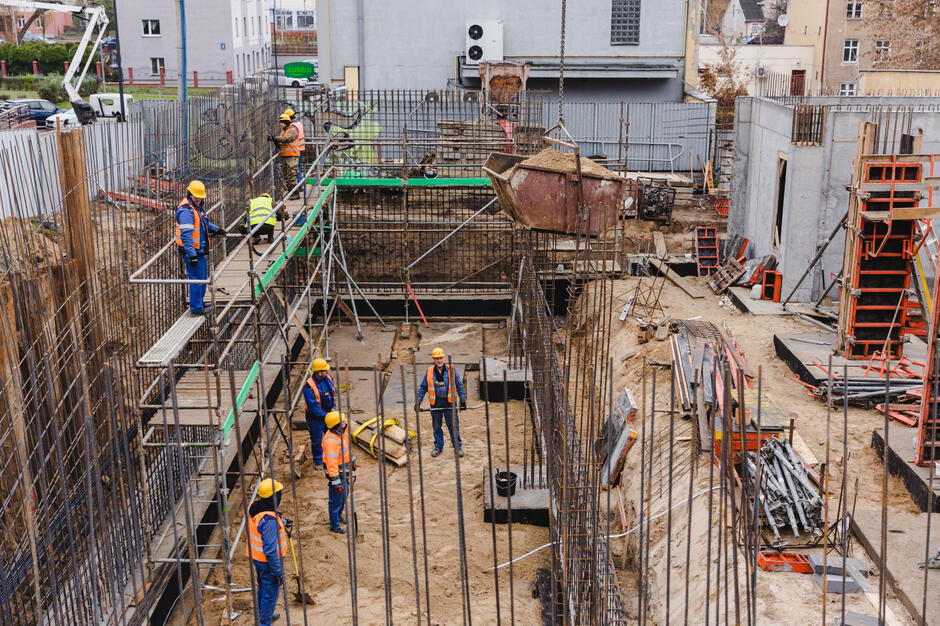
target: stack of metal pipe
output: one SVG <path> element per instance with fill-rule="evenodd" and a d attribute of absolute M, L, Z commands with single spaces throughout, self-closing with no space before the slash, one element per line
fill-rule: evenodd
<path fill-rule="evenodd" d="M 814 541 L 821 537 L 823 531 L 822 508 L 823 502 L 816 486 L 810 479 L 807 469 L 786 438 L 773 438 L 767 440 L 760 451 L 760 466 L 758 471 L 757 453 L 747 452 L 742 468 L 745 479 L 753 486 L 759 479 L 760 487 L 758 491 L 764 518 L 774 533 L 775 542 L 781 542 L 780 529 L 789 526 L 795 538 L 799 538 L 802 532 L 809 534 Z"/>
<path fill-rule="evenodd" d="M 921 388 L 923 384 L 923 378 L 891 378 L 887 380 L 875 377 L 833 377 L 823 381 L 813 393 L 818 398 L 828 398 L 830 387 L 833 404 L 842 403 L 844 399 L 853 404 L 866 404 L 881 401 L 885 398 L 887 386 L 887 396 L 893 400 L 907 394 L 913 389 Z"/>

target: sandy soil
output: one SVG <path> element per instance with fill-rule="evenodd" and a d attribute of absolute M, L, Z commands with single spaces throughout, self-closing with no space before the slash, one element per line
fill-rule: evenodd
<path fill-rule="evenodd" d="M 421 592 L 422 615 L 427 607 L 424 589 L 421 501 L 418 471 L 423 475 L 431 618 L 433 624 L 463 624 L 455 457 L 449 445 L 437 459 L 431 459 L 431 425 L 428 413 L 421 413 L 422 465 L 417 464 L 417 443 L 412 447 L 414 500 L 409 499 L 407 467 L 386 466 L 391 569 L 390 573 L 393 619 L 404 624 L 416 620 L 416 606 L 409 506 L 412 502 L 416 521 L 417 563 Z M 323 476 L 313 470 L 308 453 L 300 468 L 303 476 L 296 481 L 299 514 L 295 514 L 295 501 L 288 493 L 281 504 L 287 515 L 296 519 L 294 544 L 299 526 L 307 592 L 315 599 L 316 605 L 306 609 L 307 624 L 351 624 L 350 582 L 346 536 L 328 533 L 327 484 Z M 475 407 L 471 398 L 470 409 L 460 415 L 465 454 L 460 463 L 471 616 L 475 623 L 496 623 L 496 589 L 493 573 L 485 571 L 494 564 L 492 526 L 483 521 L 483 479 L 487 462 L 487 435 L 485 409 Z M 382 562 L 379 465 L 364 449 L 355 449 L 359 465 L 354 491 L 362 537 L 355 543 L 359 624 L 385 623 L 385 581 Z M 539 624 L 539 602 L 531 594 L 536 568 L 546 566 L 550 554 L 546 549 L 514 565 L 512 593 L 507 568 L 499 570 L 501 618 L 507 621 L 512 599 L 517 624 Z M 513 556 L 518 556 L 548 542 L 548 528 L 512 524 Z M 510 462 L 522 464 L 523 443 L 521 435 L 526 412 L 523 402 L 509 402 Z M 503 404 L 492 404 L 490 433 L 495 464 L 504 465 L 506 457 Z M 224 610 L 223 593 L 210 591 L 205 602 L 209 624 L 219 624 Z M 241 551 L 233 575 L 235 587 L 250 587 L 246 559 Z M 243 611 L 235 623 L 251 624 L 250 593 L 237 593 L 236 610 Z M 508 561 L 508 526 L 496 526 L 498 562 Z M 291 595 L 289 605 L 291 624 L 304 623 L 303 608 Z M 504 332 L 497 329 L 484 331 L 484 342 L 505 344 Z M 286 451 L 277 452 L 277 474 L 283 477 L 289 474 Z M 305 429 L 293 431 L 297 449 L 310 443 Z M 292 592 L 297 589 L 293 566 L 287 558 L 288 587 Z M 392 352 L 406 357 L 408 342 L 398 341 Z M 413 394 L 410 370 L 406 374 L 408 394 Z M 398 376 L 397 358 L 387 368 Z M 210 584 L 219 585 L 221 578 L 213 573 Z M 240 503 L 233 503 L 232 510 L 240 510 Z M 278 611 L 283 615 L 283 596 Z"/>
<path fill-rule="evenodd" d="M 805 388 L 790 379 L 792 373 L 775 355 L 772 341 L 774 332 L 804 332 L 818 329 L 811 324 L 783 316 L 749 316 L 741 313 L 715 295 L 695 301 L 673 285 L 667 282 L 660 301 L 665 313 L 677 318 L 700 317 L 718 324 L 725 322 L 741 348 L 749 365 L 756 371 L 760 366 L 764 390 L 781 406 L 798 414 L 796 428 L 818 459 L 826 458 L 826 407 L 808 395 Z M 819 620 L 823 596 L 809 575 L 758 571 L 757 611 L 761 623 L 796 623 Z M 882 464 L 870 446 L 871 432 L 883 423 L 883 415 L 850 407 L 847 475 L 850 503 L 856 496 L 855 482 L 858 477 L 857 508 L 880 508 Z M 637 345 L 632 321 L 620 322 L 616 317 L 631 293 L 636 279 L 615 280 L 613 310 L 611 354 L 615 362 L 615 390 L 627 385 L 641 399 L 643 358 L 670 361 L 668 341 Z M 685 503 L 688 496 L 688 472 L 673 484 L 673 503 L 681 503 L 672 516 L 670 601 L 671 618 L 677 620 L 684 616 L 687 536 L 690 513 Z M 692 536 L 689 573 L 689 612 L 700 617 L 705 599 L 705 564 L 707 560 L 707 529 L 718 527 L 717 496 L 709 526 L 707 494 L 694 500 L 691 512 Z M 653 522 L 649 577 L 652 618 L 657 624 L 665 622 L 667 523 L 669 515 Z M 629 479 L 622 487 L 631 525 L 640 509 L 640 440 L 631 452 L 624 474 Z M 829 443 L 832 465 L 831 483 L 835 486 L 832 493 L 830 520 L 837 503 L 842 467 L 842 412 L 832 412 Z M 893 511 L 917 511 L 902 484 L 892 476 L 888 485 L 888 506 Z M 654 477 L 668 457 L 657 452 L 668 443 L 668 413 L 657 413 L 656 438 L 654 442 Z M 657 409 L 669 407 L 669 370 L 659 370 L 656 400 Z M 696 464 L 694 493 L 709 489 L 709 466 L 704 454 Z M 869 614 L 877 614 L 862 593 L 847 595 L 847 609 Z M 638 534 L 632 534 L 627 552 L 627 579 L 635 575 Z M 711 615 L 714 615 L 717 532 L 712 533 Z M 654 489 L 651 510 L 653 515 L 668 508 L 668 489 L 661 496 Z M 890 606 L 903 621 L 909 615 L 890 593 Z M 690 442 L 675 440 L 675 458 L 686 455 Z M 838 615 L 840 596 L 829 595 L 829 616 Z M 849 555 L 868 561 L 863 549 L 856 544 Z M 877 574 L 868 578 L 873 590 L 877 590 Z M 733 572 L 722 563 L 722 580 Z M 621 566 L 624 550 L 621 543 L 616 563 Z M 636 598 L 633 594 L 631 612 L 636 614 Z M 618 540 L 611 543 L 617 556 Z M 647 384 L 651 386 L 651 372 L 647 371 Z M 648 388 L 647 401 L 652 407 L 652 399 Z M 721 596 L 721 613 L 726 610 Z M 744 577 L 743 563 L 739 574 Z"/>

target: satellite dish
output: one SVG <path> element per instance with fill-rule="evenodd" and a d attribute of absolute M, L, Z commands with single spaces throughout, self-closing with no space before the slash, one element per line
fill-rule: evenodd
<path fill-rule="evenodd" d="M 789 24 L 789 19 L 787 15 L 785 14 L 780 14 L 777 18 L 777 24 L 781 27 L 785 27 Z"/>

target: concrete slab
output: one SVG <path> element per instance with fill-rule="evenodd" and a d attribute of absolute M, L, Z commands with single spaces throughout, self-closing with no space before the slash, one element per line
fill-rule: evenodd
<path fill-rule="evenodd" d="M 532 372 L 527 366 L 523 368 L 511 367 L 508 359 L 504 357 L 485 357 L 479 362 L 480 372 L 480 397 L 487 398 L 491 402 L 503 402 L 507 394 L 509 399 L 524 400 L 527 392 L 526 388 L 532 381 Z M 506 393 L 504 393 L 504 372 L 506 376 Z M 485 370 L 485 377 L 482 375 Z"/>
<path fill-rule="evenodd" d="M 888 517 L 886 577 L 901 602 L 914 618 L 915 623 L 936 623 L 940 616 L 940 570 L 928 570 L 926 617 L 923 612 L 925 570 L 918 565 L 924 561 L 926 549 L 926 526 L 930 515 L 926 513 L 914 514 L 892 510 Z M 881 511 L 877 509 L 857 509 L 852 515 L 852 530 L 875 564 L 880 564 L 881 526 Z M 938 533 L 932 531 L 940 528 L 940 513 L 933 513 L 931 523 L 931 552 L 936 550 Z"/>
<path fill-rule="evenodd" d="M 803 382 L 814 385 L 818 385 L 827 378 L 826 372 L 815 363 L 821 364 L 827 368 L 828 358 L 835 346 L 835 332 L 822 331 L 774 335 L 774 345 L 776 353 Z M 869 360 L 848 360 L 834 354 L 832 363 L 834 372 L 840 376 L 845 364 L 848 368 L 848 376 L 863 376 L 869 365 Z M 926 361 L 926 344 L 915 338 L 904 346 L 904 356 L 909 359 L 922 362 Z M 891 361 L 891 367 L 895 365 L 896 361 Z"/>
<path fill-rule="evenodd" d="M 432 322 L 429 328 L 419 326 L 420 342 L 415 357 L 419 363 L 426 361 L 430 365 L 430 352 L 435 348 L 440 347 L 454 363 L 458 363 L 476 365 L 483 354 L 483 331 L 480 323 L 462 323 Z"/>
<path fill-rule="evenodd" d="M 835 619 L 834 624 L 837 626 L 879 626 L 879 621 L 877 617 L 862 614 L 847 610 L 844 621 L 840 621 L 838 615 Z"/>
<path fill-rule="evenodd" d="M 389 362 L 397 328 L 391 324 L 388 330 L 384 330 L 379 323 L 361 323 L 363 338 L 361 342 L 357 338 L 357 331 L 355 323 L 346 323 L 341 327 L 335 324 L 331 325 L 329 335 L 329 354 L 331 358 L 331 367 L 335 370 L 342 368 L 347 360 L 350 368 L 371 368 L 377 365 L 377 355 L 381 355 L 383 366 Z"/>
<path fill-rule="evenodd" d="M 543 465 L 540 472 L 538 466 L 534 470 L 534 481 L 530 480 L 534 468 L 529 468 L 527 474 L 521 465 L 509 465 L 510 471 L 517 475 L 516 489 L 510 499 L 496 494 L 495 500 L 491 493 L 491 482 L 495 487 L 495 475 L 491 481 L 487 467 L 483 466 L 484 522 L 491 522 L 495 518 L 496 523 L 507 523 L 510 518 L 509 508 L 511 504 L 511 522 L 522 523 L 547 527 L 549 523 L 549 495 L 547 474 Z M 505 466 L 498 467 L 494 466 L 493 471 L 505 471 Z"/>
<path fill-rule="evenodd" d="M 930 468 L 919 466 L 914 463 L 915 450 L 914 445 L 915 430 L 889 422 L 887 463 L 889 472 L 900 479 L 908 490 L 915 504 L 924 512 L 929 510 L 940 511 L 940 478 L 935 476 L 933 489 L 930 488 Z M 883 428 L 872 433 L 872 446 L 880 457 L 884 460 L 884 442 L 885 438 Z"/>

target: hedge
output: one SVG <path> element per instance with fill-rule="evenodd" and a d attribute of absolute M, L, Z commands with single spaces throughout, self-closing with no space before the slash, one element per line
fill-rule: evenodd
<path fill-rule="evenodd" d="M 64 62 L 70 62 L 78 47 L 78 42 L 71 42 L 51 44 L 39 41 L 30 41 L 18 46 L 12 43 L 0 43 L 0 58 L 6 61 L 8 74 L 31 74 L 33 70 L 32 65 L 33 60 L 38 61 L 38 69 L 41 74 L 45 74 L 64 71 Z M 89 46 L 84 56 L 83 61 L 92 53 L 93 49 Z"/>

